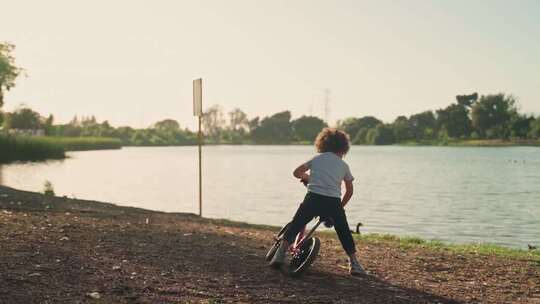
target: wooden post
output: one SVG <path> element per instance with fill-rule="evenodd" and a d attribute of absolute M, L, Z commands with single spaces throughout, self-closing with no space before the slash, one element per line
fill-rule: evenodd
<path fill-rule="evenodd" d="M 194 116 L 198 116 L 198 147 L 199 169 L 199 216 L 203 217 L 202 216 L 202 147 L 203 137 L 201 128 L 202 120 L 202 79 L 201 78 L 193 80 L 193 110 Z"/>
<path fill-rule="evenodd" d="M 201 116 L 200 114 L 198 118 L 199 124 L 198 134 L 199 144 L 198 148 L 199 156 L 199 216 L 203 217 L 202 216 L 202 141 L 201 120 Z"/>

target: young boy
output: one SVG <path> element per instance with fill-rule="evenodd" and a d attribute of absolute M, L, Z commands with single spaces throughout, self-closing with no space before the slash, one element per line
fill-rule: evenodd
<path fill-rule="evenodd" d="M 283 239 L 270 264 L 275 267 L 279 267 L 285 261 L 287 249 L 301 229 L 316 216 L 322 216 L 332 218 L 334 222 L 334 227 L 345 251 L 349 257 L 350 265 L 349 271 L 351 275 L 364 275 L 365 271 L 357 260 L 355 246 L 344 210 L 353 193 L 353 177 L 348 166 L 342 159 L 349 149 L 349 139 L 347 133 L 331 128 L 325 128 L 317 136 L 315 145 L 319 154 L 314 157 L 294 170 L 293 175 L 307 185 L 308 191 L 303 202 L 298 209 L 289 228 L 285 233 Z M 341 185 L 344 181 L 346 192 L 341 199 Z"/>

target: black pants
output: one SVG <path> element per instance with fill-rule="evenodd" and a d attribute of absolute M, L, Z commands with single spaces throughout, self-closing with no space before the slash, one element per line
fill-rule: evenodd
<path fill-rule="evenodd" d="M 334 228 L 337 233 L 341 243 L 344 249 L 347 254 L 352 254 L 356 252 L 354 241 L 348 224 L 344 209 L 341 206 L 341 200 L 338 198 L 325 196 L 310 192 L 308 192 L 305 197 L 303 202 L 298 209 L 288 230 L 285 232 L 284 239 L 291 243 L 293 242 L 296 236 L 304 226 L 316 216 L 331 217 L 334 222 Z"/>

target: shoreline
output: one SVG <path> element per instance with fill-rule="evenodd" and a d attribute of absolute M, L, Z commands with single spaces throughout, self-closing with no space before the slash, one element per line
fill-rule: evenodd
<path fill-rule="evenodd" d="M 427 239 L 417 235 L 411 234 L 394 234 L 382 232 L 362 232 L 359 234 L 353 233 L 353 238 L 360 240 L 368 240 L 378 242 L 389 242 L 398 244 L 403 247 L 423 247 L 435 250 L 443 250 L 452 251 L 457 253 L 468 252 L 476 252 L 479 254 L 493 254 L 505 257 L 512 257 L 529 258 L 540 262 L 540 250 L 533 251 L 518 247 L 506 246 L 488 242 L 454 242 L 442 241 L 434 239 Z M 123 205 L 119 205 L 114 203 L 97 201 L 89 199 L 71 198 L 67 196 L 48 196 L 38 192 L 17 189 L 6 185 L 0 185 L 0 209 L 5 208 L 11 209 L 32 210 L 27 207 L 19 207 L 15 202 L 8 204 L 2 200 L 2 193 L 8 192 L 18 195 L 24 194 L 28 198 L 32 197 L 32 200 L 41 200 L 45 198 L 48 200 L 54 201 L 57 207 L 64 208 L 68 207 L 85 210 L 82 204 L 87 204 L 91 206 L 89 210 L 96 207 L 99 211 L 103 207 L 108 206 L 103 210 L 127 210 L 124 212 L 131 212 L 154 213 L 161 214 L 199 216 L 193 213 L 163 211 Z M 275 231 L 279 231 L 282 227 L 264 224 L 259 224 L 246 222 L 224 218 L 210 218 L 202 217 L 206 220 L 225 223 L 229 225 L 240 227 L 259 228 Z M 317 233 L 333 235 L 333 230 L 322 230 Z M 42 210 L 43 206 L 39 206 L 36 210 Z M 73 202 L 79 202 L 74 205 Z"/>
<path fill-rule="evenodd" d="M 540 140 L 510 140 L 494 139 L 490 140 L 484 139 L 470 139 L 458 140 L 450 139 L 445 141 L 414 141 L 398 143 L 397 145 L 402 146 L 436 146 L 459 147 L 540 147 Z"/>
<path fill-rule="evenodd" d="M 317 261 L 303 278 L 294 279 L 266 267 L 264 256 L 278 228 L 219 219 L 206 219 L 187 213 L 167 213 L 94 201 L 56 197 L 0 186 L 0 238 L 4 241 L 0 254 L 0 298 L 10 303 L 91 301 L 96 303 L 171 302 L 194 303 L 291 303 L 299 301 L 325 303 L 335 301 L 334 295 L 339 292 L 341 303 L 534 303 L 540 300 L 540 255 L 516 255 L 443 245 L 419 239 L 369 234 L 356 237 L 360 261 L 370 273 L 368 277 L 354 278 L 347 274 L 344 254 L 334 233 L 318 231 L 323 245 Z"/>
<path fill-rule="evenodd" d="M 400 142 L 388 145 L 358 144 L 351 144 L 351 146 L 437 146 L 460 147 L 540 147 L 540 140 L 515 140 L 489 139 L 468 139 L 460 140 L 450 139 L 443 141 L 436 140 L 430 141 L 410 141 Z M 275 143 L 233 142 L 210 143 L 205 142 L 202 146 L 310 146 L 314 143 L 306 142 Z M 173 147 L 196 146 L 198 144 L 184 144 L 180 145 L 170 144 L 164 144 L 162 145 L 124 145 L 121 147 Z"/>
<path fill-rule="evenodd" d="M 353 144 L 352 147 L 389 147 L 393 146 L 398 147 L 443 147 L 466 148 L 478 147 L 479 148 L 500 148 L 523 147 L 540 147 L 540 141 L 516 141 L 494 140 L 451 140 L 447 141 L 413 141 L 397 143 L 389 145 L 379 145 Z M 120 145 L 112 147 L 92 146 L 64 147 L 60 155 L 49 156 L 43 155 L 28 157 L 9 157 L 4 159 L 0 156 L 0 164 L 10 164 L 20 162 L 41 162 L 51 160 L 61 160 L 69 158 L 67 152 L 93 151 L 112 150 L 120 150 L 123 148 L 145 148 L 168 147 L 198 147 L 194 144 L 179 145 L 171 144 L 171 145 L 166 144 L 162 145 Z M 293 146 L 311 146 L 311 143 L 293 143 L 257 144 L 250 142 L 246 143 L 206 143 L 202 146 Z"/>

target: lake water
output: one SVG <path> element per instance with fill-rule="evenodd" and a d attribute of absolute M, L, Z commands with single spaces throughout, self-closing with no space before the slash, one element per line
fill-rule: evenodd
<path fill-rule="evenodd" d="M 524 249 L 528 243 L 540 245 L 540 149 L 531 147 L 491 148 L 424 147 L 363 147 L 354 146 L 346 157 L 355 178 L 355 194 L 346 209 L 351 227 L 361 221 L 364 225 L 363 231 L 407 235 L 458 243 L 487 242 Z M 0 167 L 0 182 L 8 186 L 33 191 L 42 191 L 45 179 L 51 181 L 57 195 L 113 202 L 119 204 L 173 212 L 198 212 L 197 147 L 154 147 L 68 153 L 71 158 L 61 161 L 4 165 Z M 203 216 L 230 219 L 263 224 L 281 225 L 289 221 L 305 193 L 305 188 L 292 177 L 292 170 L 315 154 L 312 146 L 208 146 L 203 148 Z"/>

